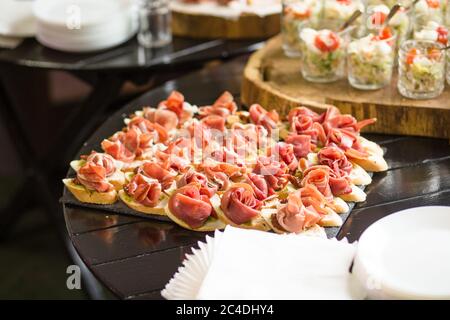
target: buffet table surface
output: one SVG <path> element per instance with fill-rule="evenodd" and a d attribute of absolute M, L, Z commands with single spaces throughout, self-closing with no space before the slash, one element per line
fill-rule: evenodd
<path fill-rule="evenodd" d="M 59 181 L 67 163 L 72 158 L 83 143 L 104 120 L 105 116 L 118 100 L 121 89 L 125 82 L 130 81 L 138 85 L 147 83 L 149 79 L 159 77 L 165 79 L 198 69 L 206 63 L 215 59 L 225 60 L 254 51 L 263 44 L 259 39 L 234 41 L 221 39 L 213 40 L 198 40 L 175 37 L 170 45 L 157 49 L 146 49 L 140 46 L 135 37 L 122 45 L 103 51 L 88 53 L 66 53 L 47 48 L 32 38 L 25 39 L 16 49 L 0 49 L 0 117 L 14 142 L 24 174 L 23 180 L 9 203 L 0 210 L 0 238 L 7 238 L 15 224 L 26 211 L 30 204 L 37 204 L 44 208 L 50 219 L 56 221 L 56 225 L 61 225 L 61 236 L 65 238 L 61 209 L 57 201 L 60 195 Z M 92 88 L 89 94 L 63 123 L 61 131 L 46 153 L 39 156 L 35 151 L 30 138 L 31 134 L 23 120 L 27 117 L 27 109 L 34 105 L 19 108 L 10 91 L 26 94 L 22 87 L 18 87 L 13 90 L 8 85 L 8 76 L 22 69 L 32 72 L 51 70 L 65 71 L 84 82 Z M 84 286 L 91 297 L 96 298 L 98 290 L 90 284 L 89 278 Z M 74 260 L 81 264 L 70 244 L 69 251 Z"/>
<path fill-rule="evenodd" d="M 108 212 L 68 205 L 64 205 L 64 215 L 69 236 L 80 256 L 96 277 L 109 289 L 121 299 L 161 299 L 160 291 L 180 266 L 184 256 L 197 241 L 204 239 L 206 234 L 185 230 L 172 223 L 159 222 L 141 218 L 112 214 Z M 380 144 L 386 151 L 385 157 L 389 165 L 388 172 L 374 174 L 373 183 L 366 188 L 367 201 L 357 204 L 338 233 L 338 238 L 346 237 L 351 241 L 358 240 L 362 232 L 371 224 L 377 220 L 396 211 L 412 207 L 428 205 L 450 205 L 450 146 L 448 140 L 415 137 L 372 134 L 365 134 L 368 138 Z M 123 115 L 139 108 L 143 105 L 154 104 L 163 99 L 174 89 L 183 92 L 188 101 L 200 105 L 211 102 L 226 89 L 239 98 L 242 71 L 247 58 L 245 56 L 219 66 L 194 73 L 170 82 L 141 96 L 117 112 L 97 130 L 82 149 L 79 154 L 86 154 L 92 149 L 99 149 L 99 144 L 102 138 L 120 129 L 123 125 Z"/>

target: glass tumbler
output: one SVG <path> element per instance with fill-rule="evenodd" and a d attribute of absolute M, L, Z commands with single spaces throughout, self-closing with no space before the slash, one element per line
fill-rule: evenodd
<path fill-rule="evenodd" d="M 354 40 L 349 44 L 347 52 L 347 74 L 350 85 L 358 89 L 365 90 L 375 90 L 389 85 L 391 82 L 396 52 L 396 35 L 391 35 L 387 38 L 380 38 L 380 36 L 370 34 L 362 38 Z"/>
<path fill-rule="evenodd" d="M 171 12 L 169 6 L 169 0 L 138 0 L 138 8 L 139 24 L 138 41 L 141 46 L 148 48 L 156 48 L 165 46 L 172 41 L 171 24 Z"/>
<path fill-rule="evenodd" d="M 445 51 L 442 51 L 443 45 L 434 41 L 422 40 L 407 40 L 402 45 L 399 52 L 398 79 L 397 87 L 401 95 L 413 99 L 430 99 L 438 96 L 443 92 L 445 81 Z"/>
<path fill-rule="evenodd" d="M 300 57 L 300 39 L 299 35 L 302 27 L 306 22 L 311 20 L 320 2 L 315 2 L 308 0 L 283 0 L 282 4 L 281 27 L 282 45 L 285 55 L 289 57 Z"/>
<path fill-rule="evenodd" d="M 351 27 L 343 32 L 337 32 L 338 27 L 334 20 L 331 24 L 325 20 L 319 22 L 305 25 L 300 34 L 301 42 L 301 72 L 304 79 L 311 82 L 324 83 L 333 82 L 345 77 L 346 50 L 350 37 L 350 33 L 355 29 Z"/>
<path fill-rule="evenodd" d="M 414 20 L 414 31 L 422 30 L 424 26 L 426 26 L 431 20 L 439 24 L 444 24 L 444 0 L 420 0 L 415 4 L 413 12 L 414 17 L 413 22 Z"/>

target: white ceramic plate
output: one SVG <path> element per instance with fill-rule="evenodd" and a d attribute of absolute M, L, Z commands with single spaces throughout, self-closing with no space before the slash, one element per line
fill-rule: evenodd
<path fill-rule="evenodd" d="M 69 52 L 88 52 L 106 49 L 120 44 L 131 38 L 137 32 L 137 25 L 132 8 L 129 5 L 124 11 L 114 13 L 107 10 L 105 14 L 109 19 L 102 19 L 103 15 L 99 14 L 98 9 L 91 14 L 89 20 L 90 24 L 87 26 L 83 23 L 81 29 L 77 30 L 70 30 L 65 25 L 57 24 L 58 19 L 53 20 L 45 19 L 44 13 L 48 11 L 51 12 L 50 7 L 46 7 L 46 11 L 39 13 L 40 17 L 37 21 L 37 30 L 36 39 L 46 46 L 58 50 Z M 47 3 L 59 7 L 55 5 L 54 0 L 38 0 L 37 4 L 42 3 Z M 110 2 L 125 3 L 129 0 L 119 0 Z M 39 12 L 40 5 L 36 5 L 35 11 Z M 98 18 L 97 23 L 94 23 L 94 15 Z M 86 0 L 77 0 L 83 4 Z M 62 3 L 67 3 L 67 1 L 63 0 Z"/>
<path fill-rule="evenodd" d="M 27 37 L 34 36 L 35 32 L 35 20 L 33 16 L 32 7 L 32 2 L 28 1 L 6 0 L 1 0 L 0 5 L 0 35 L 11 37 Z"/>
<path fill-rule="evenodd" d="M 362 235 L 359 241 L 357 253 L 354 263 L 353 272 L 367 290 L 369 298 L 382 299 L 450 299 L 450 207 L 438 206 L 428 206 L 408 209 L 390 215 L 372 224 Z"/>
<path fill-rule="evenodd" d="M 37 20 L 42 22 L 55 28 L 66 28 L 67 19 L 79 18 L 82 28 L 86 29 L 94 27 L 107 21 L 119 13 L 130 7 L 130 0 L 98 0 L 94 1 L 90 0 L 36 0 L 33 7 L 34 14 Z"/>

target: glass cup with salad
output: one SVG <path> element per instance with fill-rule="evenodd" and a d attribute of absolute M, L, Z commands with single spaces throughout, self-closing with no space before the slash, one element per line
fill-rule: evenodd
<path fill-rule="evenodd" d="M 320 1 L 306 0 L 283 0 L 282 5 L 281 27 L 282 45 L 285 54 L 290 57 L 300 57 L 300 32 L 303 25 L 307 22 L 313 20 L 320 8 Z"/>
<path fill-rule="evenodd" d="M 385 21 L 390 11 L 390 7 L 384 4 L 378 4 L 376 5 L 370 5 L 366 7 L 364 18 L 365 22 L 365 33 L 373 33 L 379 30 L 384 27 Z M 388 23 L 388 25 L 393 31 L 396 35 L 396 41 L 398 46 L 409 37 L 412 29 L 411 17 L 409 11 L 402 6 L 390 20 Z"/>
<path fill-rule="evenodd" d="M 433 21 L 439 24 L 444 24 L 444 8 L 445 0 L 420 0 L 413 6 L 414 16 L 414 31 L 419 30 L 423 28 L 429 21 Z"/>
<path fill-rule="evenodd" d="M 324 21 L 319 21 L 305 25 L 300 34 L 301 44 L 301 73 L 305 80 L 312 82 L 325 83 L 332 82 L 345 77 L 345 64 L 346 50 L 353 27 L 349 27 L 343 32 L 337 32 L 339 27 L 336 22 Z"/>
<path fill-rule="evenodd" d="M 348 45 L 347 54 L 347 70 L 348 80 L 351 86 L 363 90 L 376 90 L 390 84 L 393 70 L 396 51 L 396 36 L 388 26 L 376 33 L 370 34 L 361 38 L 354 40 Z"/>
<path fill-rule="evenodd" d="M 434 98 L 440 95 L 444 89 L 445 75 L 445 51 L 441 50 L 445 47 L 441 43 L 427 40 L 408 40 L 400 46 L 399 57 L 399 76 L 397 85 L 400 94 L 408 98 L 415 99 L 429 99 Z"/>

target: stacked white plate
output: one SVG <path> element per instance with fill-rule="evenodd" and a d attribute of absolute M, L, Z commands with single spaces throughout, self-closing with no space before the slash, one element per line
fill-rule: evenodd
<path fill-rule="evenodd" d="M 36 19 L 36 37 L 39 42 L 48 47 L 62 51 L 73 52 L 85 52 L 101 50 L 116 46 L 130 39 L 137 32 L 137 21 L 134 8 L 131 0 L 36 0 L 33 7 L 33 11 Z"/>

